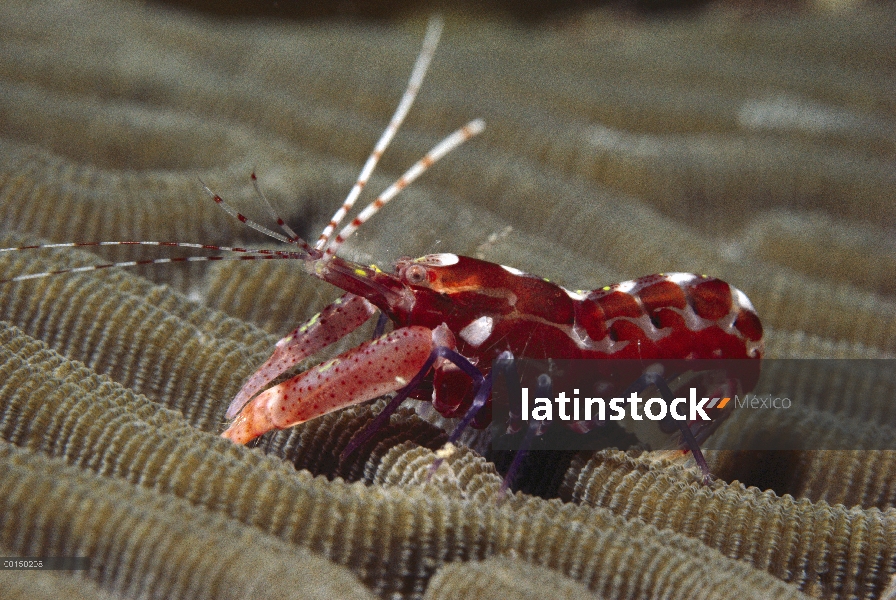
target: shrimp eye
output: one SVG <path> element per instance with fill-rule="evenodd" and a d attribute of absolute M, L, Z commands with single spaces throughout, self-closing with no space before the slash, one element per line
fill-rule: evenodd
<path fill-rule="evenodd" d="M 414 285 L 425 285 L 428 281 L 428 276 L 427 269 L 421 265 L 417 264 L 413 264 L 408 267 L 405 272 L 405 276 L 408 282 Z"/>

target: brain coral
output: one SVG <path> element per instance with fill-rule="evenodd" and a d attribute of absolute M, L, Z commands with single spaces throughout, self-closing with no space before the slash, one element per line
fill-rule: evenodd
<path fill-rule="evenodd" d="M 380 405 L 357 407 L 269 437 L 256 449 L 238 448 L 219 438 L 227 403 L 281 335 L 340 293 L 280 262 L 88 273 L 0 285 L 0 549 L 4 555 L 86 554 L 92 567 L 82 574 L 1 572 L 3 589 L 23 597 L 175 597 L 269 595 L 368 597 L 539 596 L 546 589 L 605 598 L 880 597 L 896 569 L 893 453 L 889 451 L 710 456 L 719 480 L 703 488 L 691 467 L 647 453 L 602 452 L 572 459 L 553 500 L 518 494 L 496 501 L 500 480 L 492 464 L 470 448 L 458 447 L 429 483 L 425 475 L 445 434 L 408 407 L 352 459 L 340 463 L 338 453 Z M 725 6 L 680 20 L 637 20 L 602 11 L 580 14 L 541 28 L 453 14 L 420 98 L 370 186 L 381 189 L 451 129 L 479 115 L 489 123 L 487 133 L 448 158 L 354 237 L 344 250 L 358 260 L 386 265 L 399 256 L 445 251 L 484 257 L 582 289 L 664 270 L 712 273 L 746 291 L 762 316 L 771 357 L 892 358 L 896 350 L 896 212 L 892 5 L 867 4 L 830 14 L 819 8 L 751 17 Z M 288 221 L 308 236 L 318 231 L 344 195 L 399 97 L 422 35 L 422 22 L 305 24 L 211 19 L 125 2 L 77 0 L 62 3 L 13 1 L 0 5 L 0 248 L 51 240 L 178 240 L 231 245 L 264 243 L 218 210 L 203 194 L 198 177 L 247 212 L 259 213 L 247 178 L 253 168 Z M 779 427 L 843 426 L 844 436 L 886 435 L 893 423 L 891 385 L 866 402 L 835 406 L 826 399 Z M 0 253 L 0 277 L 150 255 L 146 248 L 97 256 L 78 250 Z M 763 425 L 743 422 L 730 435 L 746 435 Z"/>

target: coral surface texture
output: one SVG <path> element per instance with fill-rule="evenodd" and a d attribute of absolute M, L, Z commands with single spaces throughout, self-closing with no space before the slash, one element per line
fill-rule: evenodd
<path fill-rule="evenodd" d="M 81 571 L 0 571 L 3 598 L 751 598 L 890 598 L 896 566 L 896 450 L 825 450 L 778 453 L 707 453 L 716 480 L 704 486 L 693 460 L 681 453 L 607 449 L 541 467 L 549 492 L 501 494 L 502 477 L 476 441 L 444 451 L 446 423 L 421 404 L 401 407 L 375 437 L 343 460 L 340 452 L 383 406 L 383 400 L 338 411 L 242 448 L 221 437 L 230 400 L 283 336 L 342 292 L 307 275 L 298 261 L 254 260 L 96 270 L 0 284 L 0 556 L 83 556 L 89 567 Z M 446 14 L 443 37 L 416 103 L 361 199 L 368 202 L 450 131 L 479 116 L 488 128 L 435 166 L 372 219 L 339 252 L 347 258 L 388 270 L 396 258 L 443 252 L 474 256 L 541 275 L 572 289 L 591 289 L 657 272 L 695 272 L 720 277 L 747 293 L 763 321 L 767 358 L 894 358 L 896 351 L 896 14 L 893 3 L 816 2 L 804 8 L 758 15 L 735 3 L 660 19 L 595 9 L 532 25 L 490 16 Z M 387 22 L 222 19 L 114 0 L 5 1 L 0 4 L 0 248 L 69 241 L 160 240 L 231 246 L 277 246 L 216 207 L 202 183 L 260 222 L 277 227 L 251 186 L 253 170 L 276 211 L 302 235 L 314 239 L 340 204 L 400 98 L 426 29 L 426 15 Z M 732 419 L 718 435 L 745 435 L 754 430 L 892 440 L 896 422 L 896 383 L 835 372 L 841 402 L 823 398 L 775 423 Z M 0 279 L 73 267 L 192 254 L 189 250 L 130 246 L 0 251 Z M 366 326 L 341 347 L 372 335 Z"/>

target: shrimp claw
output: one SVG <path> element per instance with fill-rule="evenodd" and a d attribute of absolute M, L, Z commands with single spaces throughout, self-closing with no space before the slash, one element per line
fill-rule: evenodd
<path fill-rule="evenodd" d="M 272 355 L 248 380 L 231 403 L 225 415 L 230 420 L 263 388 L 271 381 L 309 356 L 347 335 L 368 320 L 378 309 L 364 298 L 348 293 L 339 298 L 278 342 Z"/>
<path fill-rule="evenodd" d="M 243 445 L 270 430 L 287 428 L 339 409 L 366 401 L 403 388 L 419 373 L 437 345 L 438 334 L 427 327 L 412 326 L 399 328 L 379 338 L 364 343 L 291 379 L 264 391 L 246 405 L 222 436 Z"/>

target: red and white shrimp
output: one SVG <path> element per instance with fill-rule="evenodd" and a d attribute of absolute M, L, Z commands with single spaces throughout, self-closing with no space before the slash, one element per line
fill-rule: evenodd
<path fill-rule="evenodd" d="M 87 244 L 53 244 L 49 247 L 113 244 L 167 245 L 243 253 L 234 257 L 200 257 L 135 261 L 118 265 L 147 264 L 176 260 L 251 259 L 288 259 L 301 261 L 306 272 L 348 292 L 277 343 L 273 354 L 248 380 L 225 412 L 231 423 L 221 435 L 242 445 L 269 431 L 290 427 L 327 413 L 393 392 L 399 393 L 375 423 L 381 423 L 408 395 L 426 396 L 443 416 L 464 418 L 452 438 L 467 424 L 483 427 L 490 422 L 491 363 L 500 356 L 543 359 L 703 359 L 726 358 L 760 359 L 763 352 L 762 324 L 746 295 L 723 281 L 703 275 L 676 273 L 652 275 L 590 291 L 571 291 L 542 278 L 483 260 L 446 253 L 399 259 L 391 273 L 352 262 L 337 255 L 339 248 L 361 225 L 444 154 L 483 130 L 484 124 L 476 119 L 447 137 L 335 235 L 411 105 L 434 52 L 442 24 L 433 19 L 403 98 L 345 201 L 312 247 L 278 218 L 285 235 L 272 231 L 237 212 L 209 189 L 204 188 L 225 211 L 255 229 L 292 246 L 291 250 L 259 250 L 180 243 L 122 242 Z M 395 329 L 270 388 L 268 384 L 309 356 L 350 333 L 379 312 L 390 319 Z M 62 271 L 73 272 L 107 267 L 103 265 Z M 706 471 L 695 443 L 689 445 Z M 21 275 L 12 281 L 50 274 Z"/>

